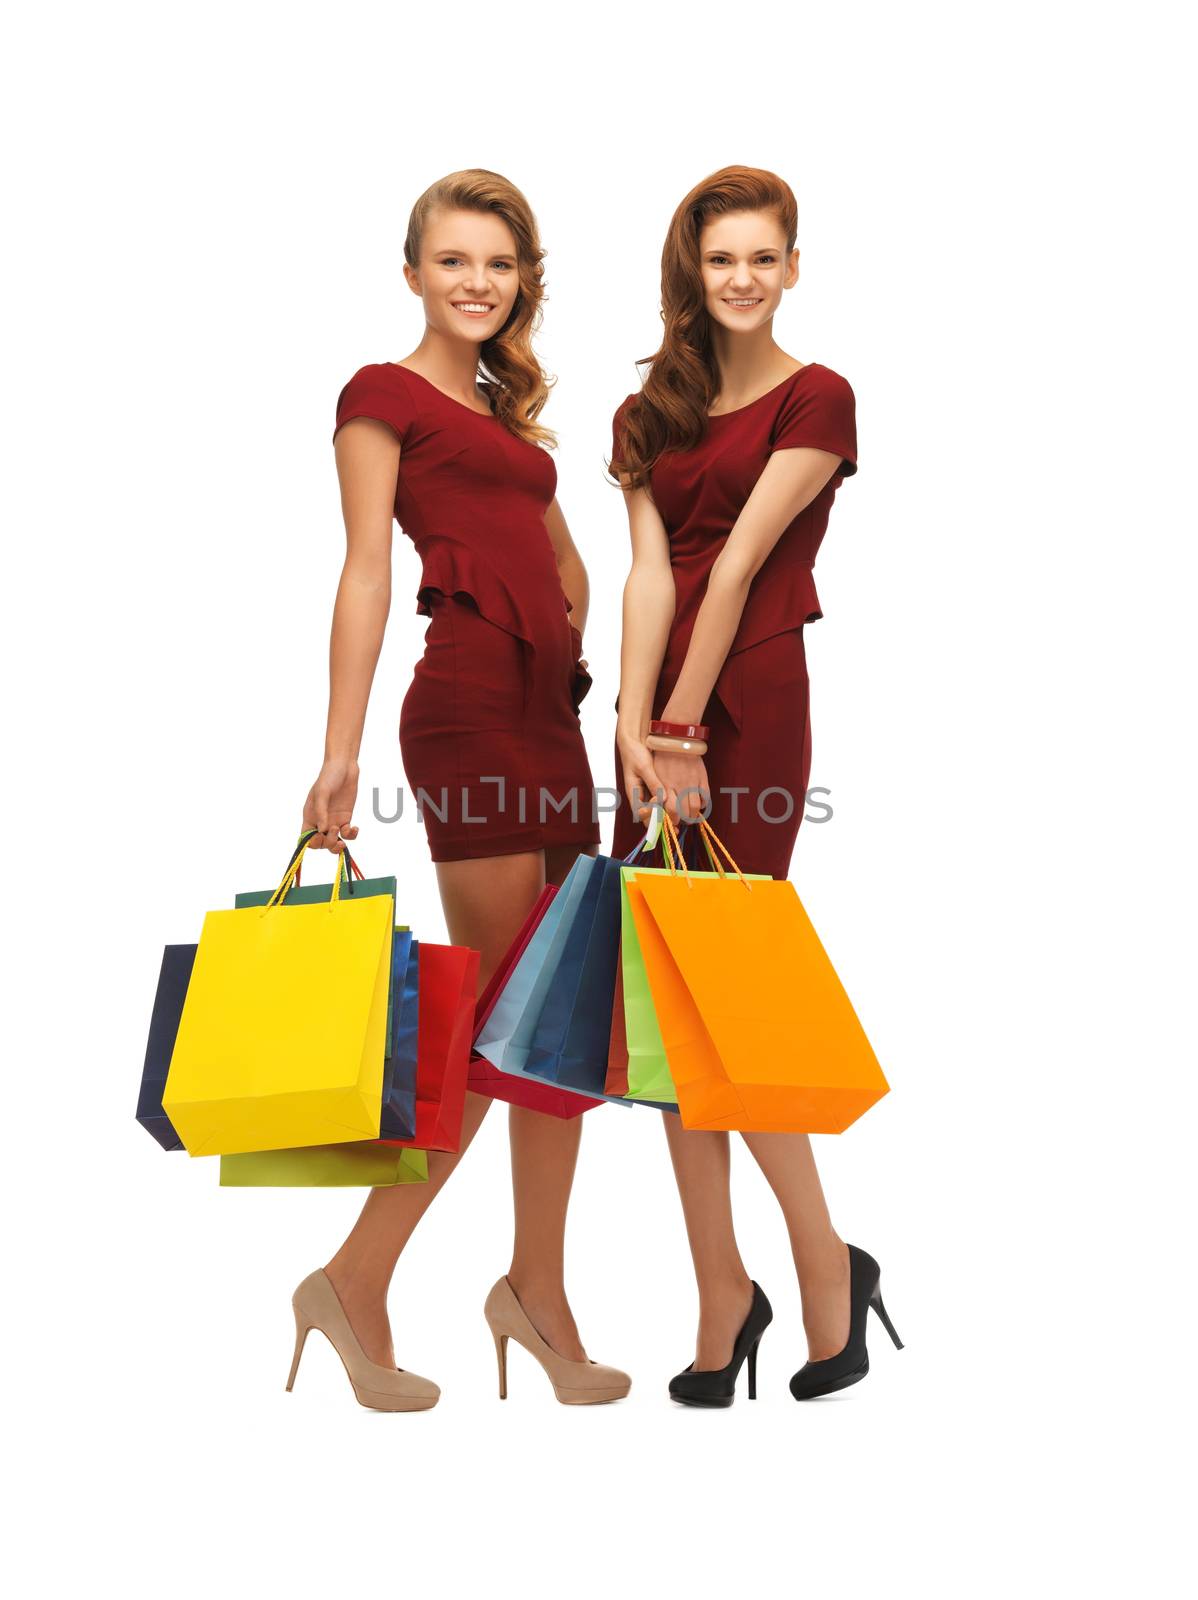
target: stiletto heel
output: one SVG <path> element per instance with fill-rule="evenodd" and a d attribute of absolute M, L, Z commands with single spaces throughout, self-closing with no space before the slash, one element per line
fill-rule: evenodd
<path fill-rule="evenodd" d="M 693 1363 L 671 1380 L 669 1387 L 670 1397 L 679 1403 L 702 1407 L 719 1408 L 730 1406 L 734 1402 L 736 1382 L 741 1365 L 748 1361 L 748 1393 L 750 1399 L 756 1399 L 756 1357 L 761 1338 L 772 1319 L 772 1306 L 755 1280 L 752 1284 L 753 1297 L 749 1312 L 737 1336 L 731 1361 L 724 1368 L 712 1370 L 694 1368 Z"/>
<path fill-rule="evenodd" d="M 290 1371 L 286 1386 L 286 1392 L 291 1392 L 303 1352 L 310 1326 L 302 1322 L 297 1314 L 296 1321 L 296 1342 Z"/>
<path fill-rule="evenodd" d="M 623 1398 L 629 1391 L 632 1381 L 625 1372 L 588 1360 L 571 1362 L 559 1354 L 538 1334 L 505 1275 L 492 1287 L 484 1306 L 484 1315 L 495 1339 L 500 1372 L 500 1399 L 507 1398 L 506 1355 L 509 1337 L 521 1345 L 539 1362 L 552 1383 L 558 1401 L 564 1404 L 596 1404 Z"/>
<path fill-rule="evenodd" d="M 405 1370 L 385 1367 L 370 1360 L 362 1349 L 331 1282 L 323 1270 L 318 1270 L 302 1281 L 295 1291 L 292 1300 L 296 1320 L 297 1340 L 287 1390 L 291 1390 L 308 1333 L 314 1328 L 323 1333 L 339 1356 L 359 1403 L 366 1407 L 386 1411 L 411 1411 L 427 1409 L 436 1404 L 441 1392 L 435 1383 Z"/>
<path fill-rule="evenodd" d="M 870 1305 L 883 1324 L 897 1350 L 904 1348 L 903 1343 L 897 1333 L 884 1306 L 879 1290 L 876 1286 L 874 1291 L 870 1298 Z"/>
<path fill-rule="evenodd" d="M 807 1400 L 833 1393 L 848 1387 L 864 1378 L 869 1373 L 869 1359 L 866 1341 L 866 1324 L 871 1306 L 879 1317 L 897 1348 L 903 1347 L 884 1307 L 879 1290 L 880 1270 L 877 1262 L 866 1252 L 851 1244 L 848 1248 L 850 1264 L 850 1334 L 845 1346 L 836 1356 L 816 1362 L 809 1361 L 790 1379 L 790 1390 L 796 1400 Z"/>
<path fill-rule="evenodd" d="M 498 1363 L 499 1379 L 499 1399 L 507 1399 L 507 1348 L 508 1334 L 495 1332 L 494 1339 Z"/>

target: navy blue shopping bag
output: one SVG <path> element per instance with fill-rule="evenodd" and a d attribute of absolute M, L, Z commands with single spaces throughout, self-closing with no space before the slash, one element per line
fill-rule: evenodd
<path fill-rule="evenodd" d="M 182 1150 L 184 1146 L 162 1106 L 162 1097 L 196 952 L 197 945 L 168 945 L 164 949 L 150 1026 L 136 1113 L 136 1119 L 165 1150 Z"/>
<path fill-rule="evenodd" d="M 380 1129 L 380 1138 L 406 1140 L 415 1138 L 418 1028 L 418 975 L 419 943 L 408 930 L 396 930 L 394 935 L 392 980 L 393 1000 L 390 1056 L 385 1064 Z"/>
<path fill-rule="evenodd" d="M 590 876 L 567 936 L 554 982 L 537 1021 L 525 1071 L 528 1075 L 570 1092 L 626 1106 L 636 1103 L 653 1106 L 652 1101 L 635 1102 L 605 1093 L 620 938 L 620 859 L 597 855 L 590 864 Z"/>

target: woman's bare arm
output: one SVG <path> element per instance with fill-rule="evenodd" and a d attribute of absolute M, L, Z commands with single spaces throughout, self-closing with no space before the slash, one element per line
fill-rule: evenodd
<path fill-rule="evenodd" d="M 580 636 L 584 632 L 589 606 L 589 582 L 585 566 L 573 540 L 560 505 L 555 497 L 545 514 L 545 523 L 553 549 L 563 592 L 571 604 L 570 621 L 578 629 Z"/>
<path fill-rule="evenodd" d="M 644 796 L 654 796 L 668 787 L 660 779 L 653 752 L 645 745 L 654 694 L 675 613 L 676 597 L 666 529 L 647 489 L 624 489 L 632 550 L 632 564 L 624 588 L 617 742 L 624 773 L 626 797 L 643 821 L 650 812 Z"/>
<path fill-rule="evenodd" d="M 840 456 L 805 446 L 775 451 L 767 462 L 711 570 L 705 595 L 698 612 L 685 660 L 662 716 L 676 722 L 699 722 L 735 638 L 753 579 L 790 523 L 821 492 L 840 464 Z"/>
<path fill-rule="evenodd" d="M 311 846 L 341 852 L 342 842 L 354 839 L 359 829 L 351 824 L 359 777 L 358 758 L 368 702 L 390 606 L 392 521 L 400 457 L 399 439 L 387 425 L 369 418 L 354 418 L 338 431 L 335 446 L 347 547 L 335 602 L 330 643 L 329 700 L 323 765 L 304 805 L 304 827 L 317 829 Z"/>

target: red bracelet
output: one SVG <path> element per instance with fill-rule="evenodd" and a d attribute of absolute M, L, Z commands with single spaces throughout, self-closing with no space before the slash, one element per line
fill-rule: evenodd
<path fill-rule="evenodd" d="M 649 727 L 650 733 L 688 739 L 707 739 L 709 735 L 709 727 L 701 724 L 683 724 L 660 720 L 651 720 Z"/>

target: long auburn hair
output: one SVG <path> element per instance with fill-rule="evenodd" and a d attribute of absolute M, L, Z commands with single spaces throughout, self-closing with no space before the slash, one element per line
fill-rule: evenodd
<path fill-rule="evenodd" d="M 657 353 L 636 363 L 648 368 L 640 392 L 627 403 L 622 414 L 622 440 L 618 470 L 632 487 L 647 486 L 653 465 L 666 451 L 690 449 L 700 442 L 706 430 L 708 409 L 718 392 L 719 376 L 704 299 L 699 243 L 702 228 L 712 217 L 744 211 L 773 211 L 786 235 L 788 254 L 797 240 L 797 204 L 790 186 L 776 173 L 760 169 L 729 165 L 706 178 L 685 197 L 673 215 L 663 248 L 661 287 L 663 338 Z"/>
<path fill-rule="evenodd" d="M 544 295 L 542 249 L 537 222 L 527 199 L 509 180 L 488 169 L 466 169 L 445 176 L 427 189 L 413 205 L 404 244 L 404 258 L 413 270 L 419 267 L 423 235 L 429 216 L 436 210 L 464 210 L 497 214 L 508 226 L 516 241 L 518 293 L 506 323 L 497 334 L 483 342 L 480 349 L 480 379 L 495 414 L 511 432 L 531 443 L 556 445 L 555 434 L 535 420 L 548 399 L 550 383 L 533 350 L 532 339 L 540 325 Z"/>

